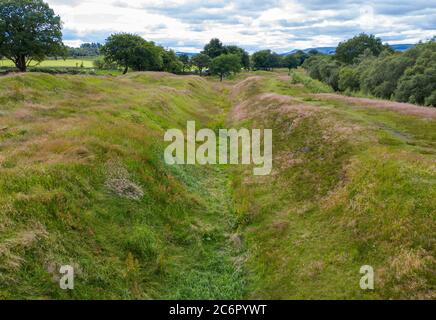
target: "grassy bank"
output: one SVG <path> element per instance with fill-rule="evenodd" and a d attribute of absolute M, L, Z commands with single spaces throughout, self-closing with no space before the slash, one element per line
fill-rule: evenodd
<path fill-rule="evenodd" d="M 0 79 L 0 99 L 1 103 L 0 132 L 0 208 L 0 298 L 130 299 L 169 298 L 241 298 L 243 288 L 241 275 L 232 263 L 234 251 L 227 241 L 232 229 L 225 174 L 214 168 L 167 167 L 163 161 L 163 134 L 165 129 L 186 127 L 186 120 L 194 119 L 205 126 L 222 118 L 229 105 L 226 97 L 203 79 L 150 73 L 130 75 L 126 77 L 54 76 L 43 74 L 27 74 Z M 59 290 L 59 266 L 71 264 L 76 270 L 75 291 Z"/>
<path fill-rule="evenodd" d="M 323 85 L 298 73 L 291 78 L 274 74 L 251 77 L 237 85 L 233 90 L 234 106 L 232 114 L 233 123 L 245 126 L 272 128 L 274 133 L 274 173 L 268 177 L 252 177 L 242 168 L 233 173 L 234 197 L 240 232 L 246 240 L 246 264 L 249 274 L 248 297 L 268 299 L 381 299 L 402 298 L 407 299 L 434 298 L 434 256 L 436 197 L 436 119 L 387 110 L 360 103 L 352 104 L 343 102 L 341 96 L 316 94 L 330 91 Z M 374 291 L 362 291 L 359 286 L 360 268 L 364 265 L 374 266 L 376 279 Z"/>
<path fill-rule="evenodd" d="M 400 107 L 384 102 L 335 95 L 324 85 L 299 72 L 289 77 L 285 71 L 244 73 L 224 82 L 192 76 L 178 76 L 162 73 L 132 73 L 125 76 L 75 76 L 32 73 L 0 77 L 0 298 L 101 299 L 237 299 L 244 298 L 259 299 L 383 299 L 434 299 L 436 183 L 436 118 L 432 112 L 406 105 Z M 170 128 L 186 128 L 186 120 L 196 120 L 199 127 L 248 127 L 273 129 L 273 173 L 268 177 L 255 177 L 247 166 L 168 166 L 163 162 L 164 132 Z M 59 266 L 74 265 L 76 272 L 75 291 L 59 290 Z M 362 291 L 359 286 L 362 265 L 373 265 L 376 277 L 375 291 Z"/>

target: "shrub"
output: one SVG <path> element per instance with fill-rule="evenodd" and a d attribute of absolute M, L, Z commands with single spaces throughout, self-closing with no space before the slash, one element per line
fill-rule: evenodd
<path fill-rule="evenodd" d="M 407 69 L 399 81 L 398 86 L 395 92 L 395 98 L 400 101 L 421 104 L 429 106 L 436 106 L 435 100 L 436 92 L 436 41 L 431 41 L 428 43 L 419 45 L 414 51 L 417 51 L 418 57 L 415 64 Z"/>
<path fill-rule="evenodd" d="M 359 75 L 358 74 L 357 70 L 351 67 L 347 66 L 340 68 L 339 77 L 339 82 L 338 86 L 340 91 L 359 91 L 360 87 Z"/>
<path fill-rule="evenodd" d="M 338 62 L 334 60 L 331 56 L 323 55 L 313 55 L 308 59 L 304 62 L 303 66 L 308 70 L 310 76 L 316 79 L 324 82 L 331 86 L 335 91 L 339 91 L 339 68 L 340 66 Z"/>
<path fill-rule="evenodd" d="M 360 79 L 361 87 L 364 92 L 385 99 L 390 99 L 396 90 L 399 80 L 409 66 L 413 65 L 415 61 L 413 58 L 403 54 L 399 54 L 391 55 L 385 52 L 378 59 L 372 59 L 371 63 L 367 60 L 360 62 L 365 66 L 359 69 L 363 70 Z"/>

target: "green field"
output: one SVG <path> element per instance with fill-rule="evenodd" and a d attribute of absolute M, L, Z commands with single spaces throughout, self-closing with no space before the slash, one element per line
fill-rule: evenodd
<path fill-rule="evenodd" d="M 47 60 L 43 61 L 39 64 L 35 63 L 31 63 L 29 67 L 36 67 L 34 66 L 41 67 L 80 67 L 83 62 L 83 67 L 86 68 L 92 68 L 93 66 L 93 60 L 88 57 L 85 59 L 71 59 L 61 60 L 63 59 L 57 60 Z M 12 67 L 15 65 L 12 61 L 3 59 L 5 60 L 0 60 L 0 67 Z"/>
<path fill-rule="evenodd" d="M 398 299 L 435 299 L 435 295 L 436 131 L 436 110 L 410 106 L 397 110 L 387 102 L 376 104 L 363 100 L 348 100 L 331 92 L 327 86 L 297 71 L 290 78 L 285 71 L 244 73 L 221 84 L 215 79 L 157 73 L 131 73 L 124 76 L 79 76 L 32 73 L 0 77 L 0 299 Z M 163 158 L 165 130 L 172 128 L 185 128 L 188 120 L 212 129 L 238 127 L 273 128 L 273 171 L 270 176 L 256 177 L 248 166 L 167 166 Z M 67 292 L 59 288 L 59 267 L 68 264 L 76 269 L 75 289 Z M 375 291 L 362 291 L 359 286 L 362 265 L 373 265 L 376 274 Z"/>

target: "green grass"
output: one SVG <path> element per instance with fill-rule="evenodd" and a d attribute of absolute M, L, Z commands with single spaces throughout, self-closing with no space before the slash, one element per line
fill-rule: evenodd
<path fill-rule="evenodd" d="M 212 79 L 156 73 L 130 73 L 125 76 L 75 76 L 32 73 L 0 78 L 0 299 L 389 299 L 434 299 L 434 239 L 436 203 L 436 121 L 367 106 L 351 106 L 342 101 L 314 94 L 329 91 L 319 83 L 311 81 L 299 70 L 291 77 L 281 71 L 244 73 L 222 83 Z M 170 128 L 186 128 L 186 120 L 197 120 L 197 126 L 213 128 L 243 126 L 273 129 L 274 162 L 272 176 L 254 177 L 248 168 L 240 166 L 167 166 L 163 160 L 163 133 Z M 75 291 L 59 290 L 59 266 L 72 264 L 76 270 Z M 360 267 L 369 264 L 376 269 L 375 291 L 364 292 L 359 287 Z M 230 116 L 239 113 L 248 116 L 238 122 Z"/>
<path fill-rule="evenodd" d="M 365 106 L 357 107 L 310 94 L 324 91 L 319 87 L 307 84 L 301 89 L 291 81 L 270 75 L 259 81 L 253 81 L 239 97 L 251 100 L 247 107 L 252 115 L 243 125 L 272 128 L 274 133 L 274 171 L 271 177 L 254 178 L 244 174 L 244 168 L 233 171 L 234 206 L 239 218 L 239 231 L 244 235 L 248 256 L 247 263 L 249 299 L 411 299 L 434 298 L 434 226 L 436 208 L 435 135 L 436 121 Z M 363 264 L 373 266 L 376 273 L 375 291 L 364 292 L 359 288 L 360 268 Z M 293 97 L 290 102 L 279 97 L 260 101 L 258 94 L 266 91 Z M 282 105 L 296 105 L 285 112 Z"/>
<path fill-rule="evenodd" d="M 54 60 L 47 60 L 43 61 L 40 63 L 32 62 L 29 67 L 81 67 L 82 63 L 84 68 L 93 68 L 93 59 L 88 57 L 81 59 L 70 59 L 62 60 L 64 59 Z M 12 61 L 8 60 L 0 60 L 0 67 L 14 67 L 14 63 Z"/>
<path fill-rule="evenodd" d="M 230 299 L 243 297 L 243 276 L 231 263 L 234 253 L 225 235 L 232 232 L 231 220 L 225 175 L 213 168 L 167 167 L 163 161 L 163 134 L 165 128 L 185 126 L 188 119 L 195 119 L 205 126 L 224 116 L 228 101 L 204 80 L 193 77 L 184 78 L 165 76 L 167 82 L 159 81 L 156 74 L 131 75 L 120 78 L 79 76 L 53 76 L 42 74 L 27 74 L 0 79 L 2 106 L 1 130 L 0 225 L 1 232 L 0 245 L 0 297 L 4 299 L 19 298 L 89 299 L 210 298 Z M 70 292 L 60 290 L 57 281 L 59 267 L 69 263 L 77 268 L 76 289 Z M 111 185 L 121 180 L 140 186 L 144 195 L 136 200 L 115 192 Z"/>

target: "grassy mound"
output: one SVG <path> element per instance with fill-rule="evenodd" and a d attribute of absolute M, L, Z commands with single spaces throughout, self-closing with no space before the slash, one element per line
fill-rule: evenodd
<path fill-rule="evenodd" d="M 195 77 L 177 77 L 170 75 L 149 73 L 129 75 L 125 77 L 55 76 L 44 74 L 30 74 L 7 77 L 0 79 L 0 282 L 0 298 L 71 298 L 75 299 L 152 298 L 238 298 L 242 296 L 241 276 L 232 263 L 233 250 L 225 235 L 231 233 L 227 190 L 225 174 L 214 168 L 167 167 L 163 160 L 163 135 L 166 128 L 185 128 L 187 120 L 195 120 L 207 127 L 222 119 L 229 105 L 226 97 L 203 79 Z M 74 265 L 76 272 L 75 291 L 59 290 L 59 266 Z"/>
<path fill-rule="evenodd" d="M 297 85 L 289 78 L 275 76 L 275 80 L 270 77 L 250 78 L 236 88 L 232 118 L 235 123 L 244 126 L 272 128 L 274 133 L 274 171 L 270 177 L 252 177 L 242 168 L 233 173 L 234 199 L 239 231 L 247 241 L 246 266 L 249 273 L 248 290 L 250 298 L 299 299 L 326 299 L 435 298 L 434 285 L 435 256 L 434 241 L 436 202 L 436 121 L 430 119 L 360 104 L 350 105 L 342 100 L 311 94 L 321 92 L 319 87 Z M 359 288 L 360 268 L 363 264 L 374 267 L 376 279 L 374 291 L 364 291 Z M 305 77 L 300 72 L 292 79 Z"/>

